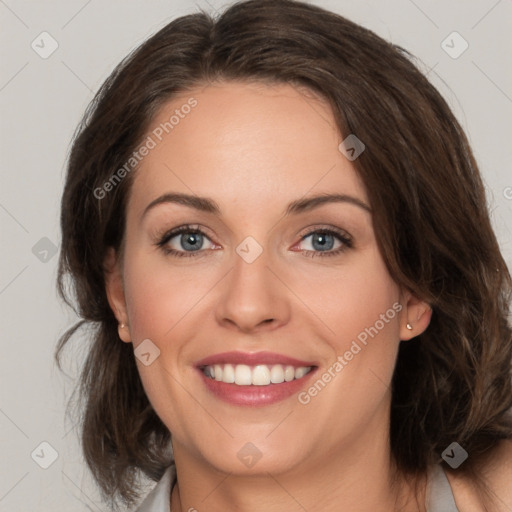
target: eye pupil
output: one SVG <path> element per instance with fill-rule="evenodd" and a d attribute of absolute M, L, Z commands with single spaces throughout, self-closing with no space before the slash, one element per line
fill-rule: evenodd
<path fill-rule="evenodd" d="M 332 249 L 334 242 L 332 235 L 327 234 L 323 233 L 318 233 L 320 234 L 314 234 L 313 237 L 313 247 L 316 249 L 320 248 L 321 249 Z M 330 245 L 327 239 L 331 237 L 331 241 Z M 318 242 L 318 247 L 314 247 L 316 242 Z"/>
<path fill-rule="evenodd" d="M 186 236 L 182 235 L 181 241 L 181 245 L 183 249 L 188 249 L 197 250 L 200 248 L 202 240 L 202 235 L 198 233 L 188 233 Z M 187 244 L 191 244 L 188 246 L 187 248 Z"/>

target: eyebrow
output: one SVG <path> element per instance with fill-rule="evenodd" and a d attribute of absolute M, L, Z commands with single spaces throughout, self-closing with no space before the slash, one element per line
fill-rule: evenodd
<path fill-rule="evenodd" d="M 328 203 L 348 203 L 359 207 L 367 212 L 371 213 L 371 208 L 361 200 L 355 197 L 344 194 L 321 194 L 299 199 L 290 203 L 287 207 L 284 215 L 298 214 L 315 208 Z M 209 198 L 181 193 L 167 193 L 152 201 L 144 210 L 141 216 L 141 219 L 152 209 L 158 205 L 167 203 L 180 204 L 203 212 L 221 216 L 221 210 L 218 204 L 213 200 Z"/>

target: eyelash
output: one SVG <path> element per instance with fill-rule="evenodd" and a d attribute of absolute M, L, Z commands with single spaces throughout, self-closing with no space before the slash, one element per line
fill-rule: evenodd
<path fill-rule="evenodd" d="M 342 244 L 338 249 L 329 251 L 319 251 L 301 250 L 300 252 L 306 256 L 311 257 L 319 257 L 335 256 L 353 247 L 352 238 L 342 231 L 331 228 L 314 228 L 301 236 L 301 242 L 311 235 L 316 233 L 326 235 L 331 235 L 337 238 Z M 183 233 L 192 234 L 200 234 L 208 238 L 208 236 L 201 230 L 190 225 L 185 225 L 172 230 L 164 234 L 156 244 L 166 255 L 181 257 L 198 257 L 203 251 L 178 251 L 174 249 L 170 249 L 166 245 L 171 239 L 178 235 Z"/>

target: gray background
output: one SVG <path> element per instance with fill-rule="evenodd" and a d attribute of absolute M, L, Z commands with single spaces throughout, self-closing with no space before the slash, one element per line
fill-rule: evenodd
<path fill-rule="evenodd" d="M 230 2 L 219 0 L 177 1 L 64 0 L 42 1 L 0 0 L 1 46 L 0 102 L 1 106 L 0 214 L 1 238 L 0 304 L 2 337 L 0 417 L 1 446 L 0 511 L 105 511 L 82 459 L 73 421 L 65 417 L 65 405 L 74 387 L 77 372 L 84 357 L 85 337 L 76 337 L 64 360 L 68 375 L 60 374 L 52 359 L 57 338 L 76 318 L 60 303 L 54 290 L 59 243 L 59 204 L 70 139 L 89 100 L 116 64 L 131 50 L 173 18 L 198 10 L 197 5 L 213 12 Z M 512 174 L 510 169 L 512 140 L 512 47 L 510 39 L 512 0 L 393 0 L 387 1 L 321 0 L 310 2 L 340 13 L 413 52 L 420 60 L 422 68 L 447 100 L 468 134 L 486 184 L 494 223 L 506 261 L 512 267 Z M 40 52 L 49 50 L 51 41 L 40 34 L 46 30 L 58 44 L 58 49 L 45 60 L 30 46 L 34 40 Z M 469 45 L 466 51 L 454 59 L 445 50 L 460 53 L 463 42 L 449 35 L 456 30 Z M 59 456 L 46 470 L 39 466 L 52 463 L 52 452 L 43 442 L 49 443 Z"/>

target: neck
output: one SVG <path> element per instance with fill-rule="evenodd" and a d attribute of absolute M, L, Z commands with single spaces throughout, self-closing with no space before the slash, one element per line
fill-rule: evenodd
<path fill-rule="evenodd" d="M 191 512 L 236 510 L 242 512 L 255 512 L 261 510 L 271 512 L 284 510 L 301 512 L 307 511 L 336 512 L 352 511 L 367 512 L 394 510 L 400 509 L 404 512 L 419 510 L 406 480 L 397 473 L 390 454 L 388 432 L 381 430 L 381 434 L 369 429 L 355 439 L 348 440 L 337 450 L 330 450 L 328 455 L 323 453 L 309 459 L 287 472 L 274 475 L 270 470 L 247 476 L 221 472 L 203 460 L 191 456 L 185 448 L 174 440 L 174 450 L 178 480 L 172 496 L 172 512 Z"/>

